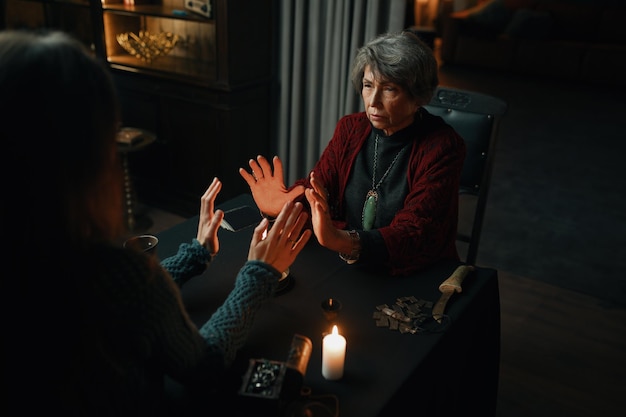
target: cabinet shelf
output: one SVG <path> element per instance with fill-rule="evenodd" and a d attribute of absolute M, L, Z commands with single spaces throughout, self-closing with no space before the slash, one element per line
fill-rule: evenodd
<path fill-rule="evenodd" d="M 210 86 L 213 80 L 209 79 L 206 74 L 215 74 L 215 64 L 207 62 L 201 62 L 191 59 L 166 56 L 161 57 L 149 63 L 144 62 L 128 54 L 121 54 L 117 55 L 109 55 L 107 58 L 112 68 L 118 71 L 140 72 L 141 71 L 156 77 L 164 77 L 170 79 L 182 81 L 192 84 L 196 84 L 202 86 Z"/>
<path fill-rule="evenodd" d="M 152 4 L 148 5 L 136 5 L 114 4 L 103 4 L 103 12 L 113 12 L 121 14 L 136 15 L 158 17 L 183 20 L 187 21 L 206 22 L 214 20 L 182 9 L 169 6 L 157 5 Z"/>

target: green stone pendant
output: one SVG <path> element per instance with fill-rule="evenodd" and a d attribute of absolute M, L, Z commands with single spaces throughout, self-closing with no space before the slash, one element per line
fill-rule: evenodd
<path fill-rule="evenodd" d="M 363 208 L 362 216 L 363 228 L 365 230 L 370 230 L 373 228 L 376 215 L 377 200 L 378 196 L 376 190 L 370 190 L 367 195 Z"/>

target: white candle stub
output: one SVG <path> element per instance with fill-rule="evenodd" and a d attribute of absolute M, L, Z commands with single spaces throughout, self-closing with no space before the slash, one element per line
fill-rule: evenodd
<path fill-rule="evenodd" d="M 332 333 L 327 335 L 323 338 L 322 357 L 322 374 L 325 379 L 330 380 L 337 380 L 343 377 L 346 348 L 346 339 L 341 335 L 338 332 L 337 326 L 335 324 L 332 329 Z"/>

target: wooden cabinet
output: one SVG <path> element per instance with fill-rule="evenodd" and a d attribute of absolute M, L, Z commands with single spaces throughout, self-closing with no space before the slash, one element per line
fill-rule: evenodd
<path fill-rule="evenodd" d="M 209 17 L 187 9 L 184 2 L 193 0 L 6 0 L 5 27 L 49 27 L 68 31 L 80 39 L 108 64 L 118 88 L 122 107 L 123 125 L 150 130 L 156 134 L 157 141 L 141 151 L 129 154 L 129 164 L 139 199 L 183 215 L 198 213 L 200 197 L 215 175 L 225 183 L 219 200 L 230 198 L 248 189 L 237 169 L 257 154 L 268 154 L 270 146 L 270 86 L 272 75 L 272 29 L 274 25 L 273 0 L 208 0 Z M 144 41 L 148 36 L 161 39 L 155 46 L 174 46 L 166 53 L 159 54 L 154 48 L 149 56 L 141 56 L 139 49 L 150 47 Z M 135 51 L 123 48 L 124 38 L 134 42 Z"/>
<path fill-rule="evenodd" d="M 17 29 L 28 28 L 34 29 L 41 28 L 51 28 L 64 30 L 76 37 L 94 51 L 96 42 L 93 27 L 93 17 L 90 0 L 3 0 L 1 28 Z"/>
<path fill-rule="evenodd" d="M 119 87 L 125 125 L 138 126 L 157 133 L 157 140 L 153 145 L 129 156 L 130 169 L 133 173 L 139 197 L 161 207 L 186 215 L 198 214 L 200 197 L 214 176 L 218 176 L 224 184 L 219 199 L 229 198 L 249 190 L 247 185 L 237 172 L 240 166 L 246 167 L 249 159 L 260 153 L 267 154 L 270 116 L 268 104 L 269 88 L 263 83 L 239 90 L 226 92 L 201 88 L 163 79 L 157 79 L 134 73 L 118 73 L 116 77 Z"/>

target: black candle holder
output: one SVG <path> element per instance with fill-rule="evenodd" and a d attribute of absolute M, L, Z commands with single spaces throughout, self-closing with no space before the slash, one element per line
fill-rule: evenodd
<path fill-rule="evenodd" d="M 336 319 L 340 310 L 342 309 L 342 303 L 338 300 L 334 298 L 328 298 L 323 300 L 321 304 L 322 311 L 326 320 L 333 323 Z"/>

